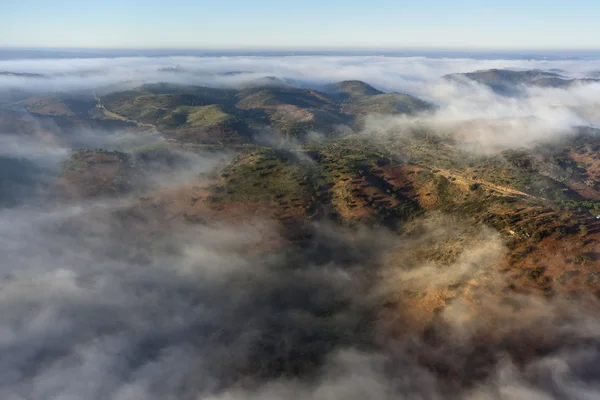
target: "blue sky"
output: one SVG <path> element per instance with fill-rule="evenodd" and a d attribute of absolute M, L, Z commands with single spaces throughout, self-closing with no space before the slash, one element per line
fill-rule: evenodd
<path fill-rule="evenodd" d="M 144 0 L 4 0 L 0 12 L 0 46 L 22 47 L 141 48 L 240 49 L 298 49 L 343 48 L 366 49 L 372 48 L 393 49 L 419 48 L 496 49 L 600 49 L 600 0 L 555 1 L 551 0 L 378 0 L 311 0 L 295 1 L 273 0 Z"/>

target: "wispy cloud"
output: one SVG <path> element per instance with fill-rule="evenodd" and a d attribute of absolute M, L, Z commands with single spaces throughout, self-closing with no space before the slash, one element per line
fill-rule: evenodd
<path fill-rule="evenodd" d="M 340 80 L 359 79 L 386 91 L 399 91 L 413 94 L 440 105 L 439 110 L 432 116 L 421 116 L 417 119 L 435 129 L 446 128 L 468 133 L 469 139 L 484 143 L 483 147 L 525 145 L 569 132 L 574 127 L 581 125 L 600 125 L 600 107 L 597 96 L 600 84 L 586 84 L 565 89 L 526 87 L 520 97 L 504 97 L 477 83 L 461 84 L 441 79 L 445 74 L 493 68 L 540 69 L 558 71 L 566 77 L 584 77 L 600 69 L 600 60 L 490 60 L 464 59 L 433 59 L 422 57 L 333 56 L 325 57 L 306 56 L 276 57 L 225 56 L 221 57 L 191 57 L 76 59 L 21 60 L 0 61 L 0 71 L 43 74 L 45 78 L 8 75 L 0 76 L 0 86 L 6 89 L 38 93 L 52 91 L 95 90 L 101 93 L 134 87 L 143 83 L 160 81 L 223 87 L 240 87 L 261 77 L 272 76 L 303 87 L 317 87 Z M 395 120 L 400 125 L 413 123 L 415 119 L 400 118 Z M 391 119 L 379 123 L 391 126 Z"/>
<path fill-rule="evenodd" d="M 56 202 L 0 208 L 0 397 L 8 399 L 214 399 L 482 399 L 591 399 L 600 396 L 598 372 L 600 329 L 597 312 L 557 300 L 524 295 L 514 297 L 523 308 L 517 311 L 501 304 L 502 297 L 486 292 L 486 284 L 502 286 L 504 279 L 491 268 L 506 251 L 501 236 L 493 230 L 439 217 L 424 221 L 413 233 L 403 236 L 385 230 L 342 228 L 329 221 L 306 223 L 307 240 L 301 244 L 287 243 L 272 221 L 252 220 L 231 224 L 212 221 L 191 225 L 166 213 L 160 202 L 142 203 L 136 195 L 110 200 Z M 525 145 L 569 132 L 573 126 L 598 122 L 597 84 L 576 86 L 567 90 L 527 88 L 521 97 L 503 97 L 478 84 L 461 85 L 440 79 L 447 73 L 497 67 L 560 69 L 570 76 L 581 76 L 600 67 L 598 62 L 446 59 L 371 57 L 174 57 L 145 58 L 0 61 L 0 70 L 45 74 L 41 77 L 2 76 L 1 86 L 31 91 L 94 89 L 123 83 L 123 87 L 157 81 L 236 87 L 260 76 L 274 76 L 314 87 L 345 79 L 361 79 L 382 89 L 414 93 L 441 105 L 434 113 L 411 117 L 370 117 L 364 131 L 375 134 L 398 134 L 417 125 L 457 135 L 490 148 Z M 68 152 L 62 143 L 41 144 L 37 137 L 0 136 L 0 156 L 28 160 L 43 169 L 54 167 Z M 152 170 L 151 188 L 188 183 L 217 163 L 221 155 L 179 153 L 182 162 Z M 413 314 L 456 283 L 469 286 L 470 296 L 454 299 L 424 328 Z M 455 257 L 447 264 L 432 260 L 416 250 L 442 251 L 447 243 Z M 106 136 L 116 132 L 83 131 L 80 142 L 97 145 L 111 142 Z M 393 302 L 405 305 L 385 314 L 381 310 Z"/>

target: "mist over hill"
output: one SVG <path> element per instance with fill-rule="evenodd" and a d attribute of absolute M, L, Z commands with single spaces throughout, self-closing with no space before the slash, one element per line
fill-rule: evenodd
<path fill-rule="evenodd" d="M 531 86 L 545 88 L 567 88 L 587 83 L 598 83 L 596 79 L 586 78 L 582 79 L 568 78 L 556 72 L 548 72 L 540 70 L 531 70 L 521 71 L 492 69 L 492 70 L 479 71 L 461 74 L 454 74 L 446 75 L 445 78 L 458 81 L 470 80 L 488 86 L 496 93 L 506 95 L 515 95 L 526 92 L 527 86 Z"/>
<path fill-rule="evenodd" d="M 444 56 L 341 54 L 238 54 L 50 53 L 0 51 L 0 315 L 0 397 L 8 399 L 481 399 L 590 399 L 600 396 L 600 352 L 600 105 L 599 60 L 592 57 Z"/>

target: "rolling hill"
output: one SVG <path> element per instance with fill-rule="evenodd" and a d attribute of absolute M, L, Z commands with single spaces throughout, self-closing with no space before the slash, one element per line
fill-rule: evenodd
<path fill-rule="evenodd" d="M 332 133 L 338 125 L 351 125 L 368 113 L 395 114 L 413 114 L 431 109 L 429 104 L 412 96 L 394 93 L 385 94 L 359 81 L 335 83 L 324 92 L 281 85 L 254 85 L 238 90 L 210 88 L 164 84 L 145 85 L 134 90 L 109 94 L 100 98 L 100 102 L 107 111 L 131 121 L 152 125 L 171 137 L 196 143 L 207 143 L 208 136 L 212 137 L 211 143 L 235 140 L 233 136 L 238 135 L 239 143 L 245 143 L 249 137 L 266 129 L 276 128 L 285 135 L 301 138 L 303 134 L 312 131 Z M 191 123 L 189 115 L 194 113 L 199 119 L 202 114 L 202 122 Z M 217 114 L 221 116 L 213 125 L 210 121 Z M 216 105 L 218 108 L 196 108 Z M 209 111 L 213 116 L 207 118 Z"/>

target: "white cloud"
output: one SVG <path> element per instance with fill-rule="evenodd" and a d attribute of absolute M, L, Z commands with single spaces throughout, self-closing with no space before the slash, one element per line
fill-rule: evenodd
<path fill-rule="evenodd" d="M 597 313 L 572 308 L 566 317 L 560 302 L 523 296 L 527 310 L 512 314 L 492 303 L 484 303 L 479 314 L 462 325 L 466 313 L 457 301 L 441 314 L 449 329 L 442 347 L 422 342 L 419 330 L 406 339 L 386 336 L 376 313 L 388 296 L 399 296 L 398 287 L 414 289 L 447 284 L 487 271 L 504 250 L 500 236 L 487 229 L 475 229 L 454 262 L 443 267 L 408 255 L 418 245 L 454 239 L 457 222 L 431 222 L 415 240 L 376 230 L 348 230 L 323 222 L 306 226 L 315 236 L 303 247 L 282 250 L 283 237 L 267 222 L 188 225 L 169 220 L 161 209 L 141 208 L 128 219 L 132 198 L 120 200 L 17 207 L 0 211 L 0 397 L 8 399 L 212 399 L 440 399 L 448 398 L 539 399 L 597 398 L 600 392 L 597 343 L 600 337 Z M 272 75 L 318 85 L 344 79 L 360 79 L 386 90 L 407 91 L 438 102 L 442 107 L 433 114 L 414 118 L 372 117 L 366 131 L 393 132 L 419 124 L 443 131 L 461 130 L 468 139 L 490 147 L 518 146 L 561 134 L 575 125 L 597 123 L 597 84 L 564 90 L 529 88 L 521 98 L 502 97 L 479 85 L 460 86 L 439 80 L 442 74 L 494 67 L 561 68 L 576 76 L 600 67 L 596 61 L 531 61 L 364 57 L 173 57 L 145 58 L 0 61 L 0 71 L 49 73 L 49 79 L 2 77 L 0 84 L 31 90 L 72 90 L 129 81 L 142 82 L 165 81 L 218 85 L 238 85 L 250 77 L 242 75 L 214 77 L 214 73 L 252 70 L 251 78 Z M 60 146 L 43 146 L 32 140 L 5 135 L 1 154 L 55 161 L 65 155 Z M 179 184 L 214 165 L 218 157 L 187 155 L 185 167 L 159 172 L 155 185 Z M 534 354 L 520 364 L 510 356 L 541 338 L 549 341 L 551 354 Z M 487 347 L 490 358 L 484 366 L 473 364 L 475 344 L 503 338 Z M 497 317 L 507 322 L 491 334 L 484 322 Z M 156 70 L 174 65 L 191 72 L 177 73 Z M 449 369 L 466 382 L 449 380 L 443 372 Z M 556 318 L 567 318 L 567 326 L 554 325 Z M 538 317 L 547 322 L 540 329 Z M 89 141 L 98 139 L 91 131 Z M 381 255 L 393 255 L 391 262 Z"/>
<path fill-rule="evenodd" d="M 600 125 L 600 103 L 597 99 L 600 88 L 600 84 L 586 84 L 566 89 L 526 88 L 521 97 L 503 97 L 478 84 L 457 84 L 440 79 L 445 74 L 493 68 L 502 68 L 560 70 L 567 77 L 584 77 L 588 72 L 600 70 L 600 60 L 492 60 L 457 58 L 395 57 L 373 56 L 292 56 L 288 57 L 225 56 L 221 57 L 146 57 L 78 59 L 14 60 L 0 61 L 0 71 L 48 74 L 47 78 L 0 77 L 0 86 L 16 88 L 37 92 L 105 88 L 102 90 L 117 90 L 157 81 L 225 87 L 243 86 L 247 82 L 266 76 L 273 76 L 308 86 L 319 86 L 341 80 L 359 79 L 386 91 L 408 92 L 440 105 L 439 111 L 432 117 L 425 118 L 431 127 L 461 125 L 460 131 L 468 121 L 471 139 L 492 146 L 526 145 L 536 141 L 563 134 L 578 125 Z M 399 118 L 398 124 L 405 124 L 406 118 Z M 222 74 L 227 72 L 245 72 L 240 74 Z"/>

